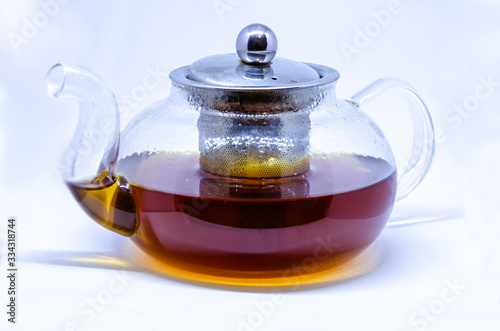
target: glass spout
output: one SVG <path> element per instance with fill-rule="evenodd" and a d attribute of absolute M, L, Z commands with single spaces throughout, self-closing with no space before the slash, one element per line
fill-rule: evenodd
<path fill-rule="evenodd" d="M 118 158 L 120 135 L 120 120 L 119 111 L 114 94 L 109 89 L 100 77 L 83 67 L 71 66 L 56 64 L 49 71 L 47 75 L 47 86 L 49 94 L 56 98 L 67 97 L 77 99 L 79 106 L 79 118 L 77 128 L 71 142 L 58 166 L 59 170 L 75 198 L 86 212 L 100 224 L 109 229 L 126 236 L 134 235 L 137 229 L 137 222 L 136 211 L 131 186 L 122 175 L 115 173 L 115 166 Z"/>
<path fill-rule="evenodd" d="M 63 159 L 59 167 L 65 180 L 75 180 L 90 179 L 106 171 L 112 178 L 116 178 L 114 170 L 118 154 L 120 121 L 118 107 L 114 95 L 107 87 L 101 78 L 82 67 L 57 64 L 49 70 L 47 77 L 47 87 L 50 94 L 54 97 L 68 97 L 77 99 L 79 103 L 79 119 L 77 129 Z"/>

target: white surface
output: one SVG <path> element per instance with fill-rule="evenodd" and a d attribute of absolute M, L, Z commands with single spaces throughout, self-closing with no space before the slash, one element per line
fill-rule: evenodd
<path fill-rule="evenodd" d="M 73 322 L 83 330 L 418 330 L 498 330 L 500 326 L 500 220 L 498 209 L 499 160 L 500 86 L 492 86 L 489 94 L 468 112 L 455 113 L 453 107 L 470 101 L 478 88 L 485 92 L 483 80 L 500 81 L 500 6 L 498 1 L 399 1 L 398 11 L 370 42 L 347 60 L 340 45 L 354 44 L 357 29 L 369 27 L 375 21 L 372 11 L 389 10 L 395 1 L 359 1 L 355 2 L 232 0 L 141 2 L 93 2 L 73 1 L 55 8 L 50 17 L 16 52 L 8 38 L 14 33 L 22 34 L 23 24 L 40 14 L 42 1 L 0 1 L 0 220 L 0 302 L 6 301 L 5 254 L 6 217 L 15 216 L 18 221 L 20 263 L 18 325 L 6 323 L 6 314 L 0 310 L 0 330 L 71 330 Z M 189 284 L 121 266 L 104 268 L 83 262 L 71 265 L 68 258 L 103 254 L 120 259 L 124 240 L 93 223 L 78 207 L 52 168 L 70 139 L 76 123 L 76 110 L 63 102 L 48 98 L 43 78 L 49 67 L 60 61 L 85 65 L 102 75 L 119 98 L 124 123 L 146 105 L 169 94 L 169 79 L 160 75 L 158 86 L 133 105 L 124 100 L 152 69 L 164 73 L 206 55 L 233 51 L 234 39 L 242 26 L 259 21 L 272 27 L 278 36 L 280 56 L 332 66 L 341 72 L 337 95 L 344 99 L 380 76 L 397 76 L 412 83 L 426 100 L 440 134 L 434 165 L 419 189 L 395 208 L 393 221 L 415 220 L 436 222 L 388 227 L 375 244 L 382 259 L 377 269 L 367 275 L 334 285 L 290 291 L 276 289 L 279 300 L 267 315 L 261 314 L 255 305 L 267 306 L 273 296 L 269 290 L 225 289 Z M 387 115 L 384 105 L 392 94 L 365 109 L 379 122 L 399 155 L 404 155 L 410 140 L 408 118 L 399 114 Z M 110 303 L 90 312 L 87 300 L 97 297 Z M 227 4 L 226 11 L 219 15 L 213 4 Z M 434 312 L 424 327 L 423 309 Z M 450 282 L 459 284 L 453 297 L 448 289 Z M 248 328 L 241 321 L 254 321 Z"/>

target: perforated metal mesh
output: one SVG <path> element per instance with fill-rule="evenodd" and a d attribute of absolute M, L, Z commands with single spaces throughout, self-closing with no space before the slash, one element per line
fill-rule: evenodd
<path fill-rule="evenodd" d="M 308 152 L 309 148 L 309 130 L 310 124 L 309 115 L 307 111 L 285 112 L 275 114 L 223 112 L 211 110 L 201 110 L 198 122 L 198 127 L 200 135 L 199 145 L 200 153 L 200 166 L 203 171 L 222 176 L 241 178 L 279 178 L 293 176 L 306 172 L 309 168 Z"/>
<path fill-rule="evenodd" d="M 259 185 L 250 185 L 245 183 L 241 183 L 240 180 L 228 180 L 209 178 L 205 178 L 200 181 L 200 195 L 207 197 L 221 197 L 244 198 L 295 198 L 309 196 L 309 182 L 306 180 L 268 180 L 272 182 Z"/>

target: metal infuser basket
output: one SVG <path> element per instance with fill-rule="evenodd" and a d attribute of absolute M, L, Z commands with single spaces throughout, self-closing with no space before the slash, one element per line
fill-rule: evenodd
<path fill-rule="evenodd" d="M 309 166 L 310 111 L 321 97 L 317 85 L 307 89 L 307 83 L 317 81 L 320 77 L 318 70 L 306 64 L 282 58 L 274 58 L 277 47 L 277 41 L 273 32 L 265 26 L 254 25 L 242 30 L 237 39 L 236 46 L 238 54 L 225 54 L 206 57 L 201 59 L 173 74 L 176 80 L 183 80 L 183 86 L 189 86 L 193 89 L 190 94 L 191 100 L 198 108 L 200 115 L 198 121 L 200 161 L 200 170 L 213 175 L 235 178 L 252 179 L 273 179 L 291 177 L 308 172 Z"/>
<path fill-rule="evenodd" d="M 201 169 L 209 173 L 227 177 L 246 178 L 278 178 L 294 176 L 306 172 L 309 168 L 308 153 L 309 130 L 305 129 L 310 125 L 308 111 L 302 110 L 298 113 L 278 112 L 274 114 L 262 114 L 258 112 L 223 112 L 207 110 L 201 112 L 198 124 L 200 135 L 199 145 Z"/>

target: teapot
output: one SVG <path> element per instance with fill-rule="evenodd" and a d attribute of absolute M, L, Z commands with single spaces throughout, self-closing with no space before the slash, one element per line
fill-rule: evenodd
<path fill-rule="evenodd" d="M 107 229 L 128 237 L 147 256 L 170 268 L 175 276 L 212 282 L 267 285 L 296 277 L 314 279 L 315 275 L 328 273 L 358 256 L 374 242 L 389 220 L 394 203 L 410 194 L 421 182 L 430 166 L 434 150 L 434 135 L 432 121 L 426 106 L 414 88 L 400 79 L 386 78 L 376 81 L 347 100 L 337 99 L 335 91 L 340 72 L 326 66 L 276 57 L 278 43 L 274 31 L 262 24 L 251 24 L 243 29 L 236 38 L 236 53 L 208 56 L 172 71 L 170 77 L 172 83 L 170 96 L 142 110 L 120 133 L 120 114 L 114 95 L 98 75 L 83 67 L 56 64 L 47 73 L 47 87 L 51 96 L 75 98 L 79 103 L 79 120 L 77 129 L 60 165 L 63 178 L 75 198 L 88 215 Z M 404 171 L 397 175 L 395 158 L 388 141 L 379 127 L 360 107 L 390 89 L 398 89 L 415 99 L 417 107 L 409 108 L 413 119 L 414 137 L 411 155 Z"/>

